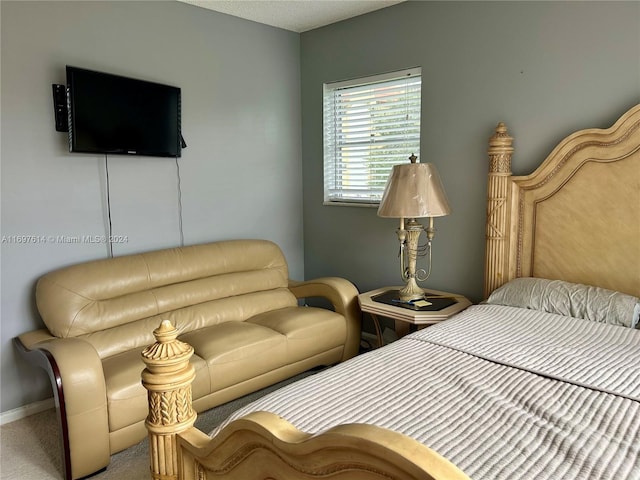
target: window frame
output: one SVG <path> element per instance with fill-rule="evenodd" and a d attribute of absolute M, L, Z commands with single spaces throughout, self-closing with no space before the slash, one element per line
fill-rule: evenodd
<path fill-rule="evenodd" d="M 373 184 L 383 178 L 385 183 L 393 166 L 405 162 L 411 154 L 420 155 L 420 132 L 422 101 L 422 67 L 414 67 L 401 70 L 323 84 L 323 205 L 334 206 L 347 206 L 378 207 L 382 193 L 379 188 L 374 188 Z M 397 156 L 397 160 L 386 160 L 378 168 L 382 168 L 382 174 L 373 174 L 379 178 L 359 179 L 354 180 L 359 194 L 348 195 L 344 180 L 340 180 L 338 171 L 348 171 L 345 160 L 347 154 L 338 151 L 344 151 L 355 144 L 337 139 L 346 137 L 345 132 L 348 128 L 339 129 L 340 120 L 344 124 L 346 119 L 350 119 L 349 115 L 340 116 L 337 112 L 345 103 L 338 100 L 340 93 L 349 92 L 357 92 L 359 88 L 375 85 L 385 88 L 406 79 L 411 83 L 420 82 L 402 99 L 409 105 L 410 100 L 414 100 L 407 112 L 407 118 L 391 124 L 395 129 L 410 124 L 412 133 L 401 139 L 401 141 L 413 144 L 393 152 Z M 384 148 L 374 141 L 359 141 L 359 147 L 366 152 L 361 156 L 366 160 L 356 159 L 351 166 L 370 169 L 373 162 L 369 161 L 373 147 Z M 372 117 L 378 110 L 384 95 L 379 94 L 375 96 L 376 102 L 371 102 L 371 107 L 364 111 Z M 415 104 L 417 87 L 417 107 Z M 376 132 L 373 127 L 369 132 Z"/>

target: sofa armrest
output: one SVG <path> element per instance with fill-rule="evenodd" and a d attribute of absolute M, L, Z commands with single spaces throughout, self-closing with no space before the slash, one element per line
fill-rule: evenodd
<path fill-rule="evenodd" d="M 77 338 L 59 338 L 51 336 L 45 329 L 22 335 L 14 339 L 15 346 L 25 358 L 33 364 L 42 368 L 48 373 L 52 384 L 61 430 L 61 435 L 64 475 L 65 479 L 73 479 L 85 477 L 106 467 L 110 460 L 109 432 L 105 381 L 101 361 L 94 347 L 89 343 Z"/>
<path fill-rule="evenodd" d="M 324 277 L 306 281 L 299 281 L 289 280 L 289 289 L 297 298 L 316 297 L 322 297 L 327 299 L 333 306 L 336 312 L 343 315 L 345 317 L 347 329 L 347 336 L 342 361 L 346 360 L 357 355 L 359 348 L 361 332 L 361 324 L 362 316 L 358 301 L 358 291 L 354 284 L 343 278 L 335 277 Z"/>

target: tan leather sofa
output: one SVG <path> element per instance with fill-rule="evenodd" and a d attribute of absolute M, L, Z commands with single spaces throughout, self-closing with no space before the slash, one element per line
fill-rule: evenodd
<path fill-rule="evenodd" d="M 180 332 L 180 338 L 194 347 L 193 363 L 197 372 L 193 387 L 194 407 L 200 412 L 317 366 L 334 364 L 354 356 L 358 352 L 361 320 L 355 287 L 348 281 L 334 277 L 302 282 L 290 282 L 285 258 L 276 244 L 261 240 L 233 240 L 99 260 L 64 268 L 45 275 L 36 284 L 36 303 L 46 329 L 23 334 L 16 339 L 16 345 L 28 358 L 49 372 L 61 421 L 65 475 L 69 479 L 81 478 L 106 467 L 112 454 L 141 441 L 146 435 L 144 423 L 147 413 L 146 392 L 140 380 L 144 365 L 141 358 L 143 348 L 154 342 L 153 331 L 163 319 L 169 319 Z M 325 297 L 333 304 L 334 310 L 298 305 L 303 297 Z"/>

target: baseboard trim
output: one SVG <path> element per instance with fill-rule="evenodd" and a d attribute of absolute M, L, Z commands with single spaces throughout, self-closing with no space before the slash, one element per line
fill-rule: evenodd
<path fill-rule="evenodd" d="M 0 425 L 4 425 L 47 410 L 55 407 L 55 403 L 53 397 L 47 399 L 19 407 L 15 409 L 0 413 Z"/>

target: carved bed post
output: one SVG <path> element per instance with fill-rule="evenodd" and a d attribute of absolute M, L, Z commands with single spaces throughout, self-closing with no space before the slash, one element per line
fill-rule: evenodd
<path fill-rule="evenodd" d="M 148 391 L 149 413 L 145 423 L 149 433 L 149 446 L 152 478 L 156 480 L 178 480 L 178 471 L 177 434 L 194 426 L 196 415 L 192 407 L 192 397 L 191 384 L 195 376 L 195 368 L 188 362 L 193 353 L 193 347 L 176 339 L 178 333 L 169 320 L 164 320 L 154 332 L 157 342 L 148 347 L 141 354 L 147 367 L 142 373 L 142 384 Z"/>
<path fill-rule="evenodd" d="M 508 135 L 506 126 L 502 122 L 497 125 L 495 133 L 490 139 L 488 152 L 490 161 L 488 179 L 486 235 L 484 297 L 487 298 L 490 293 L 508 280 L 509 276 L 508 254 L 509 226 L 509 206 L 507 202 L 509 185 L 509 178 L 511 174 L 511 161 L 513 150 L 513 138 Z"/>

